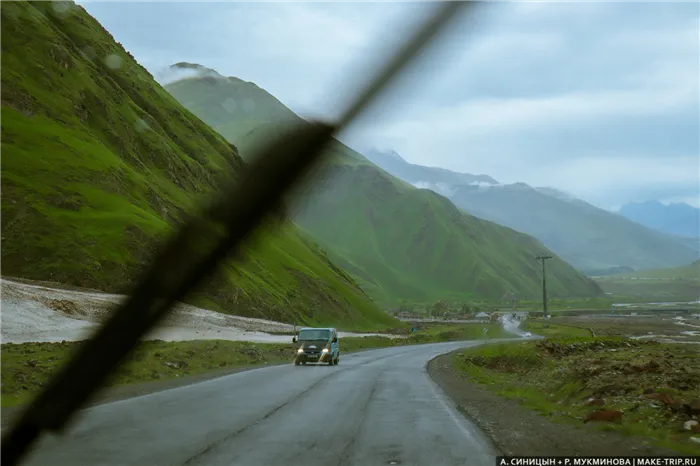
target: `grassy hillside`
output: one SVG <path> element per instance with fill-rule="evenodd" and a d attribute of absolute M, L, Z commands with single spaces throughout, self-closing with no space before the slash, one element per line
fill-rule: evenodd
<path fill-rule="evenodd" d="M 459 207 L 474 215 L 534 236 L 574 266 L 587 273 L 603 269 L 619 267 L 648 268 L 677 266 L 697 258 L 697 248 L 690 247 L 679 239 L 650 229 L 621 216 L 593 206 L 581 200 L 568 198 L 555 190 L 543 188 L 534 188 L 522 183 L 501 186 L 494 180 L 487 177 L 457 173 L 408 163 L 393 153 L 387 154 L 371 150 L 367 155 L 372 161 L 392 174 L 414 185 L 431 188 L 448 196 Z"/>
<path fill-rule="evenodd" d="M 220 177 L 237 173 L 244 165 L 235 148 L 171 97 L 90 15 L 72 3 L 40 2 L 2 2 L 2 275 L 48 280 L 118 292 L 128 286 L 162 239 L 172 232 L 172 226 L 193 209 L 197 201 L 212 191 Z M 366 329 L 397 325 L 395 321 L 374 305 L 348 274 L 338 268 L 296 228 L 288 224 L 279 231 L 265 233 L 257 244 L 248 248 L 245 265 L 238 270 L 229 265 L 192 302 L 222 312 L 308 324 L 331 324 L 344 328 Z"/>
<path fill-rule="evenodd" d="M 366 291 L 381 303 L 393 304 L 399 301 L 434 301 L 440 299 L 469 300 L 476 297 L 499 299 L 505 291 L 512 290 L 523 296 L 539 296 L 541 279 L 534 256 L 546 249 L 538 241 L 520 233 L 465 214 L 457 209 L 449 200 L 430 191 L 417 189 L 393 177 L 344 145 L 337 142 L 328 161 L 319 173 L 319 182 L 304 197 L 293 217 L 297 223 L 312 235 L 331 257 L 356 277 Z M 191 77 L 167 85 L 166 89 L 185 105 L 244 151 L 277 131 L 278 122 L 294 118 L 292 112 L 259 87 L 236 78 L 212 77 L 213 71 L 202 67 L 205 77 Z M 557 257 L 551 262 L 549 279 L 551 296 L 595 296 L 602 293 L 598 286 Z M 239 112 L 230 101 L 263 102 L 257 106 L 248 105 L 248 112 Z M 269 106 L 277 101 L 279 120 Z M 239 123 L 246 127 L 244 132 L 238 128 Z M 227 109 L 221 102 L 229 102 Z"/>

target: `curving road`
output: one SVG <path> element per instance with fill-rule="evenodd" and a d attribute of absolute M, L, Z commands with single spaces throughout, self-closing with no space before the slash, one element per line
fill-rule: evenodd
<path fill-rule="evenodd" d="M 333 466 L 426 465 L 493 466 L 498 452 L 484 434 L 457 412 L 426 373 L 426 363 L 435 356 L 462 347 L 477 345 L 481 342 L 457 342 L 382 349 L 342 356 L 339 366 L 277 366 L 243 372 L 191 385 L 95 407 L 84 412 L 63 437 L 47 436 L 27 458 L 27 465 L 149 465 Z"/>

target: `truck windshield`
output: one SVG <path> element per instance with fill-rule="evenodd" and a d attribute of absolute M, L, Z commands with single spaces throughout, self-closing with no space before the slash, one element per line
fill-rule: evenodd
<path fill-rule="evenodd" d="M 330 331 L 323 329 L 310 329 L 308 330 L 301 330 L 299 333 L 298 340 L 325 340 L 329 339 L 330 335 Z"/>

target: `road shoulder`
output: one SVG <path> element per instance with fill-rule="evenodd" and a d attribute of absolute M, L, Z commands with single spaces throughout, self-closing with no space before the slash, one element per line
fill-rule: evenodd
<path fill-rule="evenodd" d="M 652 445 L 644 439 L 630 437 L 614 432 L 602 432 L 591 426 L 554 423 L 545 417 L 520 405 L 517 401 L 503 398 L 472 382 L 455 371 L 451 363 L 452 352 L 436 357 L 428 363 L 428 372 L 433 381 L 452 399 L 460 412 L 477 425 L 491 438 L 496 446 L 504 455 L 553 456 L 557 455 L 574 456 L 678 456 L 677 452 Z"/>
<path fill-rule="evenodd" d="M 269 363 L 250 365 L 217 370 L 181 377 L 105 388 L 96 395 L 94 399 L 87 404 L 86 408 L 129 399 L 203 382 L 238 373 L 262 368 L 289 364 L 285 363 Z M 3 407 L 0 416 L 0 427 L 4 429 L 11 425 L 17 415 L 19 415 L 26 405 L 14 405 L 16 406 Z"/>

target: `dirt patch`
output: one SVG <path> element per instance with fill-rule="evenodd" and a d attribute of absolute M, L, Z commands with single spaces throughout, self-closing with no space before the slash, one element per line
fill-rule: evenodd
<path fill-rule="evenodd" d="M 630 437 L 616 432 L 602 432 L 596 429 L 595 424 L 575 425 L 555 423 L 546 417 L 521 405 L 518 401 L 504 398 L 478 385 L 456 371 L 452 365 L 451 360 L 453 353 L 434 358 L 428 365 L 428 372 L 431 377 L 456 404 L 461 412 L 475 423 L 491 437 L 499 450 L 506 455 L 546 456 L 551 455 L 580 456 L 678 456 L 676 451 L 651 445 L 649 440 Z"/>
<path fill-rule="evenodd" d="M 77 315 L 81 313 L 78 307 L 73 301 L 67 300 L 60 300 L 50 299 L 45 301 L 48 307 L 56 311 L 62 312 L 69 315 Z"/>

